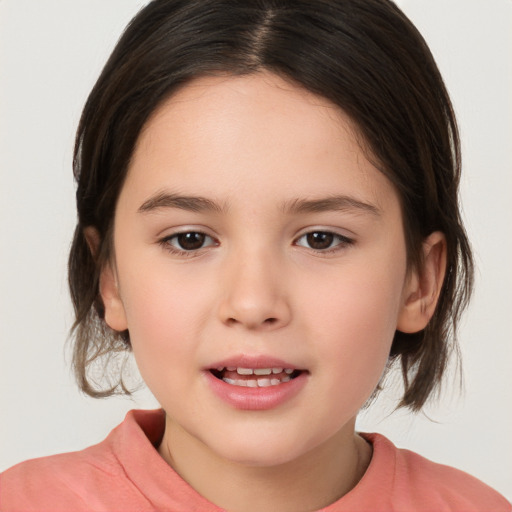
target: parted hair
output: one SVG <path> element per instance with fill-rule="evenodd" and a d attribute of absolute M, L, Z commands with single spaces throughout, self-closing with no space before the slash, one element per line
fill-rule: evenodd
<path fill-rule="evenodd" d="M 94 397 L 131 392 L 123 382 L 122 368 L 113 361 L 130 351 L 129 331 L 115 332 L 106 325 L 99 287 L 100 271 L 111 257 L 115 208 L 139 134 L 153 112 L 178 89 L 197 77 L 220 74 L 244 75 L 266 70 L 333 102 L 353 120 L 364 152 L 394 185 L 400 197 L 409 268 L 421 266 L 422 242 L 433 230 L 445 233 L 447 246 L 447 271 L 435 313 L 425 330 L 409 335 L 396 330 L 387 366 L 400 365 L 405 389 L 399 405 L 418 411 L 439 388 L 450 354 L 457 352 L 456 327 L 471 294 L 473 273 L 472 255 L 459 210 L 458 190 L 461 164 L 458 129 L 450 99 L 429 47 L 409 19 L 390 0 L 154 0 L 141 10 L 129 24 L 112 53 L 87 100 L 77 132 L 74 156 L 78 218 L 69 258 L 69 285 L 76 315 L 72 330 L 74 370 L 81 390 Z M 83 232 L 93 226 L 101 242 L 93 255 Z"/>

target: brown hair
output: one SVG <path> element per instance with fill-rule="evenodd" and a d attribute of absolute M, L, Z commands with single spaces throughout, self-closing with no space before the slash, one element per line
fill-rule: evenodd
<path fill-rule="evenodd" d="M 460 173 L 460 153 L 458 131 L 452 106 L 436 64 L 423 38 L 404 14 L 390 0 L 153 0 L 132 20 L 112 53 L 86 103 L 78 129 L 74 157 L 74 174 L 78 184 L 77 195 L 78 220 L 69 259 L 69 283 L 76 314 L 74 328 L 74 367 L 81 390 L 93 396 L 105 396 L 117 392 L 128 392 L 119 373 L 104 391 L 91 381 L 90 368 L 130 349 L 129 332 L 115 333 L 104 323 L 104 308 L 98 290 L 100 270 L 110 256 L 115 207 L 140 130 L 157 107 L 180 87 L 196 77 L 222 72 L 240 75 L 269 70 L 335 103 L 352 118 L 376 166 L 394 183 L 401 199 L 409 265 L 420 265 L 422 240 L 436 229 L 445 233 L 447 244 L 447 273 L 435 313 L 426 329 L 414 334 L 395 333 L 389 362 L 400 361 L 405 388 L 401 405 L 418 411 L 440 383 L 455 337 L 457 323 L 471 293 L 473 269 L 470 247 L 459 215 L 458 196 Z M 84 236 L 85 227 L 95 227 L 101 239 L 98 254 L 93 257 Z"/>

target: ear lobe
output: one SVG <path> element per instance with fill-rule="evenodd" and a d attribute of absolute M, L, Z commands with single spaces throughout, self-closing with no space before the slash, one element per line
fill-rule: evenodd
<path fill-rule="evenodd" d="M 436 231 L 427 237 L 423 243 L 423 256 L 421 267 L 412 271 L 404 288 L 402 305 L 397 324 L 397 330 L 406 333 L 413 333 L 418 332 L 425 328 L 432 317 L 434 313 L 442 287 L 446 271 L 447 254 L 446 239 L 443 233 Z"/>
<path fill-rule="evenodd" d="M 101 270 L 99 287 L 101 296 L 105 310 L 105 321 L 109 327 L 116 331 L 121 332 L 127 330 L 127 322 L 124 307 L 119 292 L 117 278 L 110 262 L 106 262 Z M 84 234 L 90 250 L 94 259 L 97 260 L 101 240 L 98 231 L 93 227 L 88 227 L 84 229 Z"/>
<path fill-rule="evenodd" d="M 125 331 L 127 328 L 127 320 L 123 303 L 119 291 L 117 278 L 110 262 L 107 262 L 104 266 L 101 272 L 99 286 L 101 295 L 105 310 L 105 321 L 109 327 L 116 331 Z"/>

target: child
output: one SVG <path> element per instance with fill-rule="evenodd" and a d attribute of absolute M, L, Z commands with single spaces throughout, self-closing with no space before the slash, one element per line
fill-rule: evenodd
<path fill-rule="evenodd" d="M 356 412 L 376 393 L 386 369 L 394 360 L 402 365 L 405 389 L 401 405 L 419 411 L 439 385 L 448 356 L 448 340 L 471 291 L 472 257 L 456 203 L 460 168 L 457 129 L 450 102 L 432 57 L 418 32 L 393 4 L 384 0 L 263 0 L 255 1 L 155 0 L 139 13 L 119 42 L 87 102 L 78 131 L 75 155 L 79 220 L 69 260 L 70 285 L 76 313 L 74 365 L 81 388 L 92 396 L 106 396 L 124 388 L 121 378 L 109 389 L 96 389 L 88 378 L 87 369 L 108 355 L 132 350 L 142 376 L 162 406 L 162 411 L 135 411 L 102 443 L 81 452 L 38 459 L 14 467 L 1 475 L 1 510 L 182 510 L 277 511 L 414 510 L 511 510 L 505 499 L 472 477 L 395 447 L 381 435 L 355 433 Z"/>

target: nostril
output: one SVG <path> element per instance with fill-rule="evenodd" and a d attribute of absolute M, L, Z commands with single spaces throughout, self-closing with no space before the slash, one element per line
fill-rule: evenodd
<path fill-rule="evenodd" d="M 278 319 L 274 317 L 269 317 L 271 318 L 267 318 L 261 323 L 264 325 L 274 325 L 278 323 Z M 226 324 L 231 325 L 240 323 L 244 323 L 236 319 L 236 318 L 231 317 L 226 320 Z M 254 322 L 255 327 L 259 323 L 255 322 Z M 251 322 L 246 321 L 245 323 L 249 323 Z"/>

